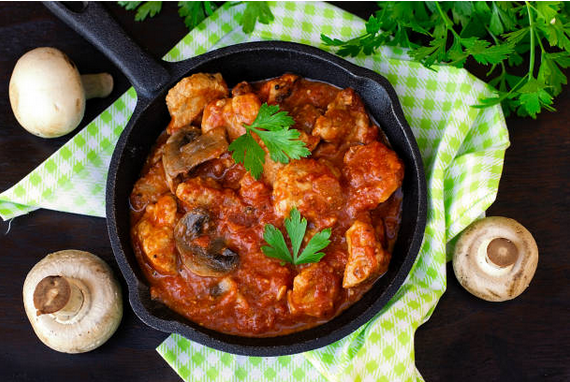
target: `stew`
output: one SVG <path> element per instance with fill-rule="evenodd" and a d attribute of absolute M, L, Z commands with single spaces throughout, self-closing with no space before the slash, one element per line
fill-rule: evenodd
<path fill-rule="evenodd" d="M 217 331 L 244 336 L 277 336 L 309 328 L 326 322 L 357 301 L 388 268 L 400 221 L 402 193 L 400 188 L 404 174 L 403 162 L 390 147 L 382 132 L 369 116 L 360 97 L 350 88 L 344 89 L 291 74 L 255 83 L 240 82 L 230 90 L 221 75 L 198 73 L 184 79 L 169 91 L 166 101 L 172 119 L 152 150 L 131 193 L 131 237 L 136 256 L 149 283 L 152 297 L 194 322 Z M 283 163 L 272 160 L 267 148 L 261 144 L 266 153 L 261 177 L 257 179 L 232 157 L 227 145 L 246 133 L 245 125 L 252 125 L 263 103 L 277 106 L 292 117 L 300 139 L 311 152 L 310 156 Z M 322 250 L 324 257 L 316 263 L 294 265 L 264 255 L 264 227 L 270 223 L 285 233 L 284 222 L 294 207 L 307 221 L 307 233 L 302 246 L 315 234 L 327 228 L 331 230 L 330 244 Z"/>

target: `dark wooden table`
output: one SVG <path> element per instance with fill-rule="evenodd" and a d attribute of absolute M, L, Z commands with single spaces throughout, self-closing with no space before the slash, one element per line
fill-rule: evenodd
<path fill-rule="evenodd" d="M 426 381 L 520 381 L 533 380 L 570 381 L 570 255 L 568 251 L 570 236 L 570 98 L 567 90 L 557 101 L 558 112 L 541 114 L 538 120 L 507 118 L 512 144 L 508 151 L 498 197 L 488 214 L 516 218 L 534 234 L 540 250 L 538 269 L 529 289 L 514 301 L 498 304 L 478 300 L 460 287 L 448 265 L 448 288 L 431 319 L 418 330 L 416 337 L 416 364 Z M 30 268 L 47 253 L 68 248 L 88 250 L 102 256 L 118 273 L 107 236 L 105 220 L 44 210 L 40 210 L 14 220 L 8 233 L 8 223 L 0 223 L 0 381 L 176 381 L 178 377 L 153 349 L 168 335 L 149 328 L 138 319 L 127 304 L 122 322 L 117 332 L 105 345 L 90 353 L 79 355 L 60 354 L 45 347 L 35 336 L 24 313 L 21 295 L 23 281 Z M 55 151 L 73 135 L 51 140 L 38 138 L 24 131 L 17 123 L 11 111 L 8 98 L 8 83 L 15 61 L 27 51 L 40 46 L 54 46 L 66 52 L 84 73 L 108 71 L 116 80 L 115 90 L 109 99 L 88 101 L 84 121 L 90 121 L 129 87 L 125 77 L 99 52 L 48 12 L 40 3 L 0 3 L 0 190 L 8 189 Z M 175 3 L 166 4 L 162 13 L 154 19 L 140 23 L 134 22 L 134 15 L 123 10 L 112 2 L 107 7 L 133 39 L 159 58 L 188 32 L 177 15 Z M 374 3 L 350 3 L 341 6 L 363 17 L 368 17 L 375 7 Z"/>

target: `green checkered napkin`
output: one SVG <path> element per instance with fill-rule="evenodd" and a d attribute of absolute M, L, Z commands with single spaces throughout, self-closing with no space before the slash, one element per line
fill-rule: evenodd
<path fill-rule="evenodd" d="M 428 183 L 428 218 L 424 241 L 418 259 L 404 284 L 393 298 L 375 318 L 344 339 L 321 349 L 297 355 L 271 358 L 237 356 L 211 349 L 187 340 L 179 335 L 171 335 L 158 347 L 158 351 L 183 379 L 190 381 L 266 380 L 271 381 L 307 380 L 316 381 L 389 381 L 422 379 L 414 364 L 414 333 L 417 327 L 428 320 L 446 286 L 446 244 L 483 212 L 495 199 L 503 164 L 504 153 L 509 144 L 506 126 L 500 106 L 480 110 L 471 107 L 480 97 L 492 95 L 490 88 L 464 70 L 442 66 L 436 71 L 427 70 L 418 63 L 409 61 L 404 50 L 384 47 L 373 57 L 360 56 L 350 60 L 356 64 L 377 71 L 392 83 L 401 101 L 404 113 L 414 133 L 422 154 Z M 0 215 L 5 219 L 21 215 L 38 208 L 43 208 L 104 217 L 104 190 L 106 174 L 113 147 L 136 103 L 136 93 L 131 89 L 57 152 L 15 186 L 0 195 Z M 183 39 L 165 58 L 171 61 L 185 59 L 220 47 L 241 42 L 267 39 L 294 41 L 325 48 L 320 41 L 320 33 L 344 39 L 356 36 L 365 28 L 362 20 L 329 4 L 280 2 L 270 5 L 276 20 L 269 25 L 258 24 L 252 35 L 244 35 L 234 19 L 243 9 L 243 5 L 234 7 L 224 6 Z"/>

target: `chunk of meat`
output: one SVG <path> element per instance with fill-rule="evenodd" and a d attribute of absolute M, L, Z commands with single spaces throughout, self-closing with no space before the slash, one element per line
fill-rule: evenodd
<path fill-rule="evenodd" d="M 256 117 L 262 104 L 255 94 L 251 93 L 241 95 L 238 95 L 230 99 L 223 99 L 214 101 L 207 105 L 204 111 L 201 128 L 204 135 L 215 128 L 224 127 L 231 142 L 247 132 L 243 124 L 252 124 Z"/>
<path fill-rule="evenodd" d="M 314 263 L 302 269 L 300 273 L 294 278 L 292 291 L 288 291 L 287 300 L 291 314 L 304 314 L 315 317 L 322 317 L 333 312 L 335 302 L 339 294 L 340 288 L 340 281 L 333 269 L 323 262 Z"/>
<path fill-rule="evenodd" d="M 261 181 L 256 180 L 250 173 L 246 173 L 240 181 L 240 185 L 239 194 L 242 200 L 249 205 L 263 206 L 268 199 L 269 201 L 271 194 L 271 188 L 265 183 Z"/>
<path fill-rule="evenodd" d="M 162 274 L 177 274 L 176 262 L 175 243 L 173 233 L 173 229 L 176 222 L 177 204 L 172 194 L 166 194 L 158 199 L 156 203 L 148 205 L 144 214 L 137 224 L 134 229 L 134 234 L 141 246 L 143 255 L 145 256 L 149 264 L 157 271 Z"/>
<path fill-rule="evenodd" d="M 164 169 L 161 162 L 158 162 L 153 165 L 143 177 L 139 178 L 135 184 L 131 193 L 130 200 L 134 212 L 142 212 L 146 206 L 157 201 L 159 197 L 169 190 L 166 181 Z"/>
<path fill-rule="evenodd" d="M 390 197 L 391 194 L 401 186 L 404 174 L 404 164 L 394 151 L 378 141 L 375 141 L 367 145 L 353 146 L 345 153 L 344 162 L 343 174 L 349 182 L 349 201 L 350 207 L 354 212 L 373 209 Z"/>
<path fill-rule="evenodd" d="M 220 282 L 211 288 L 211 295 L 215 298 L 219 298 L 218 306 L 222 308 L 226 306 L 234 308 L 232 309 L 241 308 L 247 310 L 249 309 L 249 305 L 246 300 L 240 292 L 237 284 L 232 277 L 227 276 L 223 278 Z"/>
<path fill-rule="evenodd" d="M 232 96 L 233 97 L 241 95 L 248 93 L 253 93 L 253 87 L 248 82 L 244 81 L 243 81 L 234 86 L 234 87 L 231 92 Z"/>
<path fill-rule="evenodd" d="M 343 288 L 348 288 L 356 286 L 365 281 L 386 272 L 390 259 L 390 254 L 384 250 L 382 246 L 376 237 L 374 227 L 368 222 L 357 220 L 352 225 L 347 231 L 345 235 L 348 247 L 348 258 L 344 274 L 343 283 Z"/>
<path fill-rule="evenodd" d="M 293 92 L 295 88 L 295 85 L 300 78 L 299 76 L 292 74 L 285 74 L 281 76 L 265 82 L 261 86 L 258 91 L 258 95 L 262 102 L 266 102 L 271 105 L 272 105 L 284 102 Z"/>
<path fill-rule="evenodd" d="M 278 162 L 272 160 L 268 151 L 264 148 L 266 152 L 265 158 L 265 162 L 263 165 L 263 171 L 262 176 L 264 181 L 270 185 L 275 186 L 275 183 L 280 170 L 284 168 L 285 164 Z"/>
<path fill-rule="evenodd" d="M 304 104 L 293 108 L 290 113 L 295 121 L 293 127 L 308 134 L 310 134 L 312 131 L 318 118 L 322 116 L 321 111 L 314 106 L 310 104 Z"/>
<path fill-rule="evenodd" d="M 212 214 L 212 219 L 218 219 L 223 218 L 223 221 L 213 224 L 218 224 L 220 229 L 224 229 L 223 224 L 235 224 L 246 227 L 252 225 L 257 219 L 254 208 L 247 208 L 247 204 L 243 203 L 233 190 L 225 188 L 221 188 L 217 182 L 210 178 L 191 178 L 178 185 L 176 192 L 177 197 L 186 211 L 190 211 L 197 208 L 203 208 Z"/>
<path fill-rule="evenodd" d="M 310 105 L 321 111 L 325 111 L 327 107 L 336 97 L 340 90 L 337 88 L 325 83 L 303 79 L 296 82 L 293 92 L 290 97 L 287 98 L 283 106 L 288 110 L 292 110 L 297 107 L 301 107 L 305 105 Z"/>
<path fill-rule="evenodd" d="M 273 160 L 270 153 L 265 144 L 259 137 L 257 134 L 253 134 L 253 138 L 257 141 L 260 146 L 265 152 L 262 177 L 265 182 L 273 186 L 277 178 L 279 171 L 284 168 L 286 164 Z M 309 151 L 314 150 L 319 143 L 321 138 L 314 136 L 310 135 L 301 130 L 300 131 L 299 140 L 305 143 L 305 145 Z"/>
<path fill-rule="evenodd" d="M 292 161 L 279 171 L 274 184 L 273 195 L 275 212 L 278 216 L 287 217 L 293 207 L 297 207 L 300 213 L 319 228 L 330 227 L 337 221 L 337 215 L 343 204 L 343 193 L 338 179 L 327 165 L 312 159 L 302 159 Z"/>
<path fill-rule="evenodd" d="M 208 161 L 196 167 L 192 172 L 192 177 L 212 178 L 220 183 L 223 187 L 235 189 L 239 188 L 239 182 L 245 172 L 243 165 L 235 163 L 230 152 L 226 151 L 220 157 Z"/>
<path fill-rule="evenodd" d="M 298 139 L 305 143 L 306 146 L 308 150 L 312 152 L 317 146 L 318 145 L 320 141 L 320 137 L 312 135 L 309 134 L 301 130 L 300 129 L 300 134 Z"/>
<path fill-rule="evenodd" d="M 256 270 L 250 270 L 246 272 L 238 272 L 238 276 L 239 284 L 245 296 L 262 306 L 266 306 L 282 300 L 286 299 L 287 290 L 291 285 L 291 280 L 290 271 L 285 267 L 266 267 L 258 266 Z M 267 272 L 271 269 L 274 272 Z"/>
<path fill-rule="evenodd" d="M 192 210 L 198 207 L 203 207 L 208 210 L 220 206 L 219 202 L 223 197 L 224 191 L 216 181 L 210 178 L 191 178 L 178 185 L 176 192 L 176 196 L 183 204 L 184 208 L 188 211 Z"/>
<path fill-rule="evenodd" d="M 339 92 L 333 102 L 328 105 L 325 115 L 320 117 L 316 121 L 312 134 L 319 136 L 326 142 L 341 143 L 339 142 L 348 143 L 356 142 L 365 144 L 374 141 L 378 135 L 378 128 L 371 124 L 363 103 L 360 97 L 350 87 Z"/>
<path fill-rule="evenodd" d="M 227 97 L 228 93 L 228 88 L 220 73 L 213 74 L 197 73 L 185 78 L 176 84 L 168 93 L 166 97 L 167 106 L 172 119 L 167 129 L 170 135 L 182 127 L 197 121 L 206 105 L 212 101 L 221 98 Z"/>

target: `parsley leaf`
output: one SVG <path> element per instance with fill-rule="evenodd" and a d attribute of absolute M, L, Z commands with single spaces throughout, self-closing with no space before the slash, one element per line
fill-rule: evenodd
<path fill-rule="evenodd" d="M 283 235 L 281 231 L 272 225 L 270 224 L 266 224 L 264 232 L 264 240 L 271 246 L 262 246 L 262 250 L 265 255 L 269 257 L 280 259 L 284 262 L 291 262 L 291 256 Z"/>
<path fill-rule="evenodd" d="M 286 230 L 291 242 L 292 254 L 287 246 L 282 232 L 271 224 L 265 224 L 264 239 L 269 245 L 261 248 L 263 252 L 266 256 L 278 259 L 295 265 L 307 263 L 314 263 L 319 261 L 325 254 L 320 251 L 330 244 L 331 229 L 328 228 L 319 232 L 312 237 L 303 250 L 300 255 L 298 254 L 306 232 L 307 222 L 305 218 L 301 218 L 299 211 L 294 207 L 290 212 L 289 217 L 285 219 L 284 223 Z"/>
<path fill-rule="evenodd" d="M 127 10 L 136 10 L 135 21 L 142 21 L 149 17 L 153 17 L 161 11 L 162 7 L 162 1 L 148 1 L 144 2 L 140 1 L 119 1 L 118 4 L 123 7 Z"/>
<path fill-rule="evenodd" d="M 263 170 L 263 165 L 265 162 L 265 152 L 261 146 L 254 139 L 249 131 L 247 132 L 235 140 L 229 145 L 228 150 L 232 152 L 232 157 L 236 163 L 243 163 L 245 168 L 251 173 L 254 178 L 259 179 Z"/>
<path fill-rule="evenodd" d="M 253 128 L 260 128 L 274 131 L 293 125 L 294 121 L 292 117 L 288 115 L 288 113 L 284 111 L 279 111 L 279 106 L 275 105 L 269 105 L 266 103 L 264 103 L 259 110 L 256 118 L 253 123 L 248 127 Z"/>
<path fill-rule="evenodd" d="M 297 257 L 300 247 L 302 243 L 305 232 L 306 232 L 307 222 L 305 218 L 301 219 L 300 213 L 295 207 L 290 211 L 290 215 L 288 219 L 285 219 L 284 224 L 287 232 L 290 239 L 294 257 L 295 258 Z"/>
<path fill-rule="evenodd" d="M 137 8 L 142 2 L 143 1 L 119 1 L 118 4 L 122 7 L 123 7 L 127 10 L 133 10 Z"/>
<path fill-rule="evenodd" d="M 215 3 L 211 1 L 206 1 L 202 2 L 198 1 L 179 1 L 178 4 L 179 9 L 178 13 L 184 20 L 185 25 L 191 30 L 203 21 L 206 17 L 211 15 L 217 7 Z"/>
<path fill-rule="evenodd" d="M 294 120 L 284 111 L 280 111 L 277 105 L 267 105 L 265 102 L 261 107 L 254 122 L 250 125 L 243 125 L 246 129 L 246 133 L 235 140 L 229 145 L 228 150 L 232 152 L 232 156 L 236 163 L 243 163 L 245 168 L 258 180 L 263 170 L 263 165 L 265 162 L 265 152 L 252 135 L 253 132 L 259 137 L 266 147 L 272 160 L 282 163 L 288 163 L 290 159 L 297 159 L 308 156 L 311 154 L 303 141 L 299 140 L 300 132 L 295 129 L 290 129 L 290 126 L 294 124 Z"/>
<path fill-rule="evenodd" d="M 254 29 L 257 21 L 263 24 L 268 24 L 274 20 L 274 16 L 271 11 L 266 1 L 246 1 L 246 7 L 242 15 L 241 14 L 240 24 L 244 33 L 251 33 Z"/>
<path fill-rule="evenodd" d="M 244 33 L 252 33 L 257 22 L 268 24 L 275 20 L 267 1 L 236 1 L 234 2 L 226 2 L 227 6 L 233 6 L 245 3 L 244 11 L 236 16 L 237 21 L 242 27 Z M 222 2 L 206 1 L 178 1 L 178 13 L 183 19 L 186 26 L 191 30 L 202 22 L 206 17 L 211 16 Z M 118 4 L 128 10 L 136 10 L 135 21 L 142 21 L 149 17 L 153 17 L 161 11 L 162 5 L 162 1 L 149 1 L 145 2 L 139 1 L 119 1 Z"/>
<path fill-rule="evenodd" d="M 330 243 L 329 239 L 331 234 L 331 230 L 332 229 L 328 228 L 314 235 L 309 242 L 297 259 L 297 264 L 306 263 L 314 263 L 319 261 L 325 254 L 319 251 L 327 247 Z"/>

